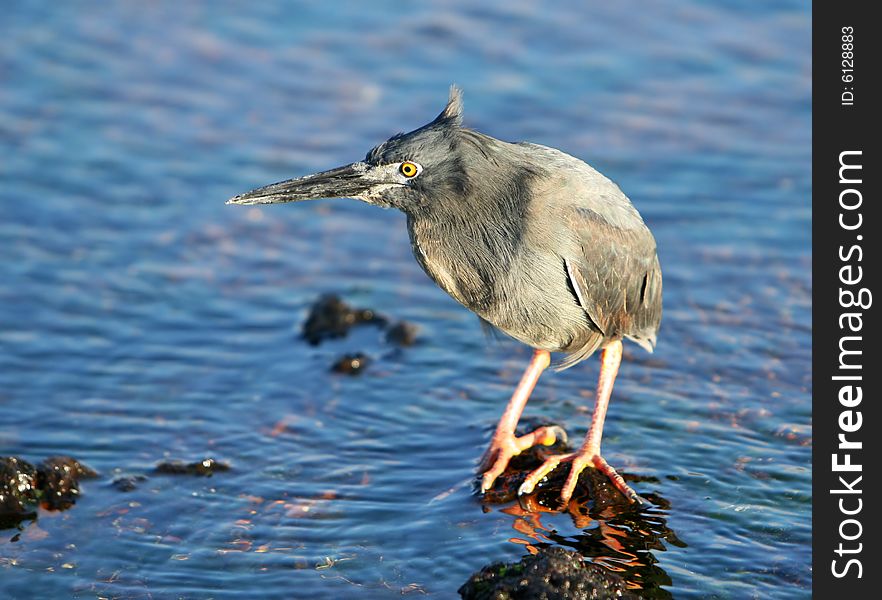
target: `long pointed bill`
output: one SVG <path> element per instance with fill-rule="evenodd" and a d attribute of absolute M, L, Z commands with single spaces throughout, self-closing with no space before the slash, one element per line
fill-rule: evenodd
<path fill-rule="evenodd" d="M 281 203 L 324 198 L 358 197 L 378 182 L 369 176 L 370 166 L 362 161 L 351 164 L 322 172 L 265 186 L 234 197 L 228 200 L 227 204 L 247 205 Z"/>

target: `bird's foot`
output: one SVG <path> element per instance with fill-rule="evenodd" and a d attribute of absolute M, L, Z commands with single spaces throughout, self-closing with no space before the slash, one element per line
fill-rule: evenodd
<path fill-rule="evenodd" d="M 559 455 L 548 457 L 541 466 L 530 473 L 521 485 L 518 491 L 519 495 L 531 494 L 539 482 L 562 463 L 570 463 L 570 471 L 560 494 L 562 504 L 568 503 L 573 494 L 582 471 L 588 466 L 592 466 L 608 477 L 616 488 L 633 503 L 642 504 L 640 497 L 606 461 L 597 451 L 581 450 L 575 453 Z"/>
<path fill-rule="evenodd" d="M 554 445 L 558 440 L 566 443 L 567 437 L 566 433 L 561 427 L 551 425 L 541 427 L 528 434 L 518 437 L 511 434 L 496 434 L 482 459 L 478 472 L 483 474 L 481 485 L 481 494 L 491 489 L 496 479 L 504 472 L 512 457 L 516 456 L 525 450 L 539 444 L 547 446 Z"/>

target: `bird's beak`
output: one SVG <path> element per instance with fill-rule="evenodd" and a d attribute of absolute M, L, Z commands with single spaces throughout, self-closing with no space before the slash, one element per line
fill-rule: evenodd
<path fill-rule="evenodd" d="M 328 198 L 359 197 L 378 182 L 370 176 L 370 166 L 362 161 L 326 171 L 265 186 L 234 197 L 228 200 L 226 204 L 238 204 L 243 205 L 281 203 L 313 199 Z"/>

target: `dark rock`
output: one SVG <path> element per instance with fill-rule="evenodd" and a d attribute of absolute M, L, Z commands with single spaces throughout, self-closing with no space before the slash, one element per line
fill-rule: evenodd
<path fill-rule="evenodd" d="M 73 457 L 61 455 L 50 457 L 44 460 L 38 468 L 38 471 L 45 470 L 61 471 L 79 479 L 93 479 L 99 476 L 97 472 Z"/>
<path fill-rule="evenodd" d="M 119 491 L 124 492 L 129 492 L 137 489 L 139 484 L 147 480 L 147 477 L 143 475 L 121 475 L 113 479 L 111 483 L 112 486 Z"/>
<path fill-rule="evenodd" d="M 486 503 L 495 504 L 505 503 L 518 499 L 518 489 L 526 477 L 550 456 L 564 454 L 572 451 L 567 442 L 566 432 L 560 427 L 550 423 L 528 418 L 523 420 L 518 429 L 517 435 L 523 435 L 544 425 L 553 425 L 560 428 L 559 439 L 551 446 L 536 445 L 512 458 L 506 469 L 497 479 L 492 489 L 483 494 L 483 499 Z M 640 506 L 631 503 L 612 483 L 608 478 L 593 467 L 589 466 L 582 471 L 572 498 L 579 504 L 591 503 L 594 508 L 614 507 L 618 509 L 634 509 Z M 540 506 L 548 508 L 559 508 L 560 493 L 569 474 L 568 465 L 562 465 L 547 475 L 538 485 L 532 495 Z M 636 477 L 620 472 L 626 481 L 635 481 Z M 475 488 L 479 489 L 481 477 L 479 473 L 475 481 Z"/>
<path fill-rule="evenodd" d="M 400 346 L 412 346 L 416 340 L 417 327 L 405 321 L 400 321 L 389 328 L 386 333 L 386 342 Z"/>
<path fill-rule="evenodd" d="M 302 334 L 303 338 L 313 345 L 317 345 L 327 339 L 344 337 L 351 327 L 360 324 L 373 324 L 381 326 L 385 326 L 388 320 L 369 309 L 356 309 L 351 307 L 335 295 L 323 295 L 312 306 L 303 327 Z"/>
<path fill-rule="evenodd" d="M 23 519 L 34 515 L 34 507 L 39 497 L 36 468 L 28 462 L 14 457 L 0 457 L 0 528 L 13 526 Z"/>
<path fill-rule="evenodd" d="M 224 463 L 218 462 L 211 458 L 207 458 L 200 461 L 185 464 L 183 461 L 165 461 L 159 464 L 155 468 L 155 472 L 160 474 L 181 475 L 190 475 L 210 477 L 215 473 L 230 471 L 230 466 Z"/>
<path fill-rule="evenodd" d="M 552 423 L 533 417 L 527 417 L 520 422 L 516 435 L 521 436 L 542 426 L 550 426 L 557 427 L 560 431 L 558 438 L 552 446 L 537 445 L 529 448 L 511 459 L 506 469 L 497 479 L 492 489 L 483 494 L 483 501 L 492 504 L 506 503 L 518 498 L 518 489 L 525 478 L 535 469 L 542 465 L 545 459 L 550 456 L 563 454 L 572 451 L 567 442 L 567 434 L 563 428 Z M 555 488 L 559 494 L 567 475 L 565 469 L 560 468 L 551 472 L 547 477 L 537 488 L 536 494 L 547 495 L 553 500 L 551 495 L 543 493 Z M 481 474 L 478 474 L 475 482 L 476 490 L 480 487 Z"/>
<path fill-rule="evenodd" d="M 624 580 L 600 566 L 583 560 L 579 553 L 556 547 L 541 548 L 537 554 L 527 556 L 517 563 L 494 563 L 473 574 L 458 591 L 464 600 L 594 600 L 612 599 L 633 600 L 640 597 L 627 590 Z"/>
<path fill-rule="evenodd" d="M 89 478 L 97 477 L 97 473 L 70 456 L 57 456 L 48 458 L 37 467 L 37 481 L 38 487 L 42 493 L 41 500 L 44 506 L 49 509 L 56 510 L 66 509 L 73 505 L 79 495 L 79 480 Z"/>
<path fill-rule="evenodd" d="M 368 365 L 370 361 L 368 357 L 361 353 L 349 354 L 342 357 L 332 365 L 331 370 L 336 373 L 351 375 L 356 375 L 361 373 Z"/>
<path fill-rule="evenodd" d="M 97 477 L 97 473 L 73 458 L 65 456 L 49 457 L 37 466 L 16 457 L 0 457 L 0 528 L 13 527 L 24 519 L 35 517 L 38 503 L 49 510 L 62 510 L 70 507 L 79 495 L 79 480 L 83 478 Z"/>

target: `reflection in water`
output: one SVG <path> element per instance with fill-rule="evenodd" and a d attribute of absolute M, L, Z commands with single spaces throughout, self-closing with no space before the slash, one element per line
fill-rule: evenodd
<path fill-rule="evenodd" d="M 557 545 L 576 550 L 586 559 L 617 574 L 625 580 L 629 588 L 646 598 L 672 598 L 665 588 L 672 585 L 671 577 L 658 565 L 658 558 L 652 553 L 666 551 L 665 543 L 678 547 L 687 546 L 667 525 L 666 516 L 670 503 L 656 494 L 645 494 L 646 505 L 639 507 L 631 504 L 616 490 L 605 476 L 590 468 L 584 471 L 577 491 L 566 507 L 559 507 L 558 495 L 566 476 L 565 472 L 554 473 L 535 493 L 517 499 L 516 503 L 500 510 L 514 518 L 512 525 L 517 534 L 508 540 L 523 547 L 534 555 L 542 548 Z M 561 452 L 562 448 L 536 448 L 514 461 L 503 482 L 493 495 L 486 498 L 487 502 L 508 502 L 516 498 L 515 489 L 528 471 L 548 452 Z M 563 535 L 542 521 L 545 515 L 560 514 L 566 511 L 581 534 Z M 625 475 L 626 480 L 639 482 L 640 478 Z"/>

